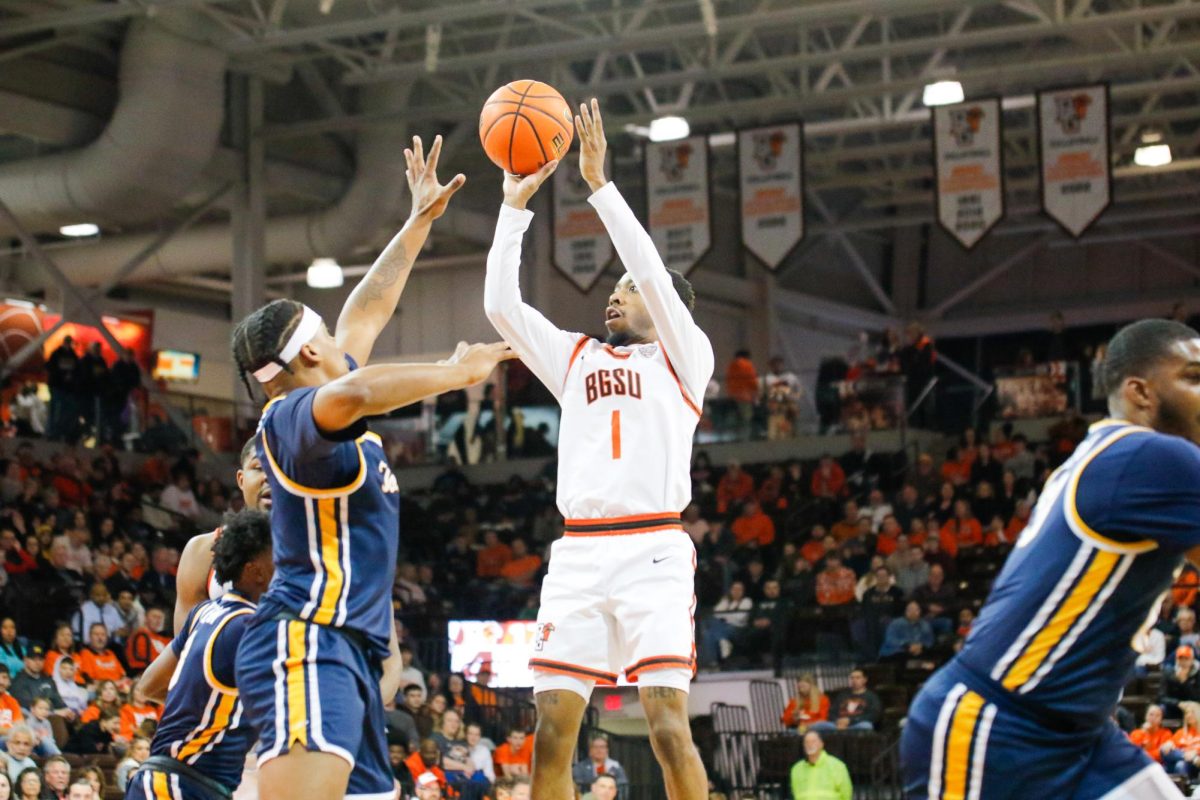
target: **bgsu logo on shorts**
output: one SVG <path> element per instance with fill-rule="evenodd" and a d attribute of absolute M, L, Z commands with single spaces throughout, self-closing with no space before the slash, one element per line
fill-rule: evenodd
<path fill-rule="evenodd" d="M 535 651 L 542 651 L 546 643 L 555 629 L 554 623 L 538 623 L 537 637 L 535 644 Z"/>

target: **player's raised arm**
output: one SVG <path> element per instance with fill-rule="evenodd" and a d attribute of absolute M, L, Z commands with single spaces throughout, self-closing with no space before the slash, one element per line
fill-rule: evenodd
<path fill-rule="evenodd" d="M 485 313 L 498 332 L 513 348 L 525 363 L 557 398 L 560 394 L 572 353 L 582 336 L 561 331 L 535 309 L 523 302 L 519 284 L 522 239 L 534 215 L 526 209 L 527 203 L 542 184 L 557 169 L 558 161 L 551 161 L 534 174 L 522 177 L 506 174 L 504 181 L 504 203 L 501 207 L 493 244 L 487 259 L 484 300 Z"/>
<path fill-rule="evenodd" d="M 465 177 L 458 173 L 446 186 L 438 183 L 436 171 L 443 140 L 439 134 L 436 138 L 426 159 L 420 137 L 414 136 L 412 149 L 405 149 L 407 179 L 412 199 L 412 208 L 409 219 L 378 257 L 366 275 L 350 294 L 337 322 L 335 336 L 340 347 L 361 365 L 367 362 L 376 339 L 393 315 L 416 258 L 427 238 L 433 221 L 443 214 L 450 198 L 465 182 Z"/>
<path fill-rule="evenodd" d="M 701 402 L 714 368 L 715 360 L 711 343 L 694 321 L 691 312 L 674 289 L 672 278 L 648 233 L 642 226 L 614 185 L 606 179 L 604 172 L 605 156 L 607 145 L 598 103 L 593 98 L 590 109 L 583 103 L 575 120 L 575 128 L 580 140 L 580 171 L 593 193 L 589 201 L 597 211 L 607 230 L 621 260 L 641 294 L 664 348 L 694 401 Z"/>
<path fill-rule="evenodd" d="M 467 345 L 463 343 L 451 359 L 432 364 L 384 364 L 367 366 L 349 373 L 319 388 L 315 393 L 312 404 L 312 418 L 322 431 L 331 432 L 344 430 L 365 417 L 380 415 L 442 393 L 472 386 L 485 380 L 499 362 L 517 357 L 507 345 L 503 343 Z"/>

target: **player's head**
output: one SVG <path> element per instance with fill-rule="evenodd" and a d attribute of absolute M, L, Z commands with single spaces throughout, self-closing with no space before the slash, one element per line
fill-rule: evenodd
<path fill-rule="evenodd" d="M 618 282 L 609 299 L 606 314 L 607 344 L 617 346 L 655 341 L 658 337 L 655 327 L 641 295 L 631 275 L 626 273 Z M 678 271 L 668 270 L 675 290 L 688 309 L 692 312 L 695 302 L 695 292 L 690 282 Z"/>
<path fill-rule="evenodd" d="M 263 306 L 244 319 L 235 327 L 232 338 L 232 351 L 239 374 L 250 394 L 250 377 L 254 378 L 270 398 L 295 387 L 322 385 L 347 373 L 349 366 L 342 351 L 318 314 L 298 301 L 280 299 Z"/>
<path fill-rule="evenodd" d="M 239 466 L 236 476 L 238 486 L 242 493 L 246 508 L 269 512 L 271 505 L 271 491 L 259 458 L 255 444 L 255 437 L 251 437 L 244 445 L 240 453 Z"/>
<path fill-rule="evenodd" d="M 1200 335 L 1192 327 L 1170 320 L 1147 319 L 1124 326 L 1108 343 L 1102 374 L 1103 385 L 1108 394 L 1109 413 L 1113 416 L 1147 426 L 1162 432 L 1180 436 L 1200 444 Z"/>
<path fill-rule="evenodd" d="M 239 594 L 255 603 L 270 583 L 273 571 L 270 521 L 266 514 L 249 508 L 231 516 L 226 521 L 213 547 L 213 565 L 217 580 L 222 583 L 230 582 Z"/>

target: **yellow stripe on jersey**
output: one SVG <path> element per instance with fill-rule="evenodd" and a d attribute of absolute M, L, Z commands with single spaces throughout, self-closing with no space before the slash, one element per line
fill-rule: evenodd
<path fill-rule="evenodd" d="M 261 438 L 263 449 L 272 470 L 286 490 L 292 494 L 304 497 L 314 497 L 321 498 L 342 496 L 352 493 L 360 488 L 366 477 L 366 460 L 362 450 L 361 438 L 355 441 L 355 445 L 358 455 L 359 469 L 354 479 L 346 486 L 323 489 L 305 486 L 289 478 L 280 467 L 273 455 L 264 426 L 261 432 Z"/>
<path fill-rule="evenodd" d="M 236 695 L 222 694 L 220 698 L 211 723 L 199 734 L 188 741 L 180 748 L 177 757 L 180 761 L 198 753 L 219 733 L 227 728 L 237 703 Z"/>
<path fill-rule="evenodd" d="M 1003 686 L 1011 691 L 1017 689 L 1032 677 L 1053 649 L 1070 630 L 1074 624 L 1088 609 L 1112 574 L 1122 555 L 1104 550 L 1097 550 L 1092 562 L 1048 623 L 1036 635 L 1002 680 Z"/>
<path fill-rule="evenodd" d="M 152 776 L 152 787 L 154 800 L 172 800 L 168 783 L 168 777 L 166 773 L 160 772 L 154 772 Z"/>
<path fill-rule="evenodd" d="M 228 686 L 218 680 L 212 667 L 213 650 L 218 636 L 223 628 L 235 617 L 252 614 L 253 610 L 249 608 L 243 608 L 232 611 L 219 622 L 210 635 L 204 651 L 202 660 L 205 678 L 210 687 L 225 694 L 238 695 L 237 687 Z"/>
<path fill-rule="evenodd" d="M 304 623 L 290 620 L 287 624 L 288 656 L 285 662 L 286 674 L 288 714 L 288 737 L 286 746 L 290 747 L 294 742 L 304 746 L 308 745 L 305 673 L 306 649 L 306 627 Z"/>
<path fill-rule="evenodd" d="M 946 748 L 945 771 L 941 800 L 964 800 L 966 795 L 972 746 L 978 719 L 985 700 L 975 692 L 968 691 L 960 698 L 953 715 Z"/>
<path fill-rule="evenodd" d="M 317 503 L 317 518 L 320 535 L 319 545 L 322 566 L 326 580 L 319 605 L 312 617 L 313 621 L 319 624 L 330 625 L 337 615 L 339 601 L 344 587 L 344 575 L 339 558 L 340 527 L 337 512 L 337 499 L 319 499 Z"/>
<path fill-rule="evenodd" d="M 1117 432 L 1094 449 L 1086 457 L 1074 470 L 1064 495 L 1064 508 L 1074 530 L 1082 537 L 1093 540 L 1096 545 L 1104 549 L 1122 553 L 1142 553 L 1154 550 L 1158 544 L 1151 539 L 1129 542 L 1123 542 L 1109 538 L 1091 528 L 1082 518 L 1078 511 L 1076 500 L 1079 484 L 1084 472 L 1093 459 L 1114 443 L 1129 435 L 1151 430 L 1140 426 L 1130 425 Z M 1117 420 L 1108 420 L 1113 424 L 1119 424 Z"/>

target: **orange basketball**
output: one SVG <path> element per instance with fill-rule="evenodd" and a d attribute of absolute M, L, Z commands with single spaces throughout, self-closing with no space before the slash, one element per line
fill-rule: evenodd
<path fill-rule="evenodd" d="M 573 138 L 573 117 L 570 107 L 558 91 L 547 84 L 532 80 L 517 80 L 497 89 L 482 107 L 479 128 L 480 140 L 491 161 L 509 173 L 520 175 L 530 175 L 551 160 L 559 159 L 566 154 Z"/>

